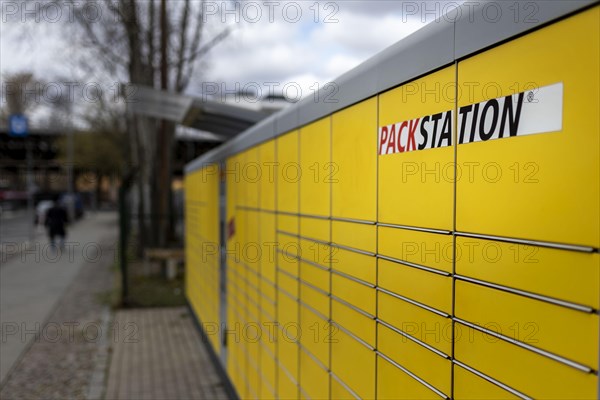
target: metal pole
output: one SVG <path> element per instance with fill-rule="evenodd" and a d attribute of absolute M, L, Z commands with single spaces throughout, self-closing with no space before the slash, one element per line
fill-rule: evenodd
<path fill-rule="evenodd" d="M 68 135 L 68 162 L 67 166 L 68 192 L 68 198 L 69 200 L 67 206 L 68 208 L 69 220 L 73 221 L 75 217 L 75 210 L 74 187 L 74 176 L 73 172 L 74 154 L 74 145 L 73 128 L 71 124 L 72 118 L 71 108 L 69 105 L 68 114 L 69 119 L 67 123 Z"/>
<path fill-rule="evenodd" d="M 34 229 L 35 227 L 33 222 L 34 220 L 34 202 L 33 193 L 34 189 L 33 174 L 32 172 L 33 168 L 33 156 L 32 152 L 33 138 L 30 136 L 24 140 L 26 140 L 26 145 L 27 183 L 26 182 L 27 190 L 27 203 L 28 225 L 28 241 L 30 245 L 33 243 L 35 234 Z"/>

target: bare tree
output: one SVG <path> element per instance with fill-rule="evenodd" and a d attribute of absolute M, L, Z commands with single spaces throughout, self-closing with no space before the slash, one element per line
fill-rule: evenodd
<path fill-rule="evenodd" d="M 47 0 L 47 6 L 58 6 L 71 11 L 75 21 L 76 34 L 70 34 L 79 50 L 80 61 L 90 71 L 97 74 L 100 69 L 106 78 L 119 82 L 148 86 L 181 93 L 187 88 L 194 73 L 198 60 L 220 42 L 227 37 L 230 31 L 227 27 L 206 41 L 206 24 L 204 0 L 183 0 L 179 1 L 153 0 L 100 0 L 93 2 L 95 14 L 91 15 L 89 3 L 70 0 Z M 171 187 L 171 160 L 173 152 L 174 128 L 173 124 L 144 117 L 128 115 L 127 130 L 132 151 L 131 158 L 137 171 L 138 189 L 138 215 L 152 214 L 161 217 L 153 221 L 151 229 L 146 229 L 144 218 L 140 218 L 139 233 L 155 232 L 159 235 L 152 242 L 163 247 L 168 239 L 166 234 L 169 230 L 166 217 L 171 215 L 170 205 Z"/>

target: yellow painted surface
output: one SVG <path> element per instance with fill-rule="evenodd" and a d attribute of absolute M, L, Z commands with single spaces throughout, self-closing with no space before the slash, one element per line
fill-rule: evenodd
<path fill-rule="evenodd" d="M 342 331 L 337 329 L 333 337 L 335 340 L 331 343 L 332 359 L 332 372 L 337 376 L 349 387 L 362 398 L 373 398 L 375 395 L 375 353 Z"/>
<path fill-rule="evenodd" d="M 600 255 L 596 253 L 585 253 L 506 243 L 469 238 L 457 237 L 457 255 L 456 270 L 458 274 L 526 291 L 597 308 L 599 304 L 600 295 L 599 291 L 600 279 Z"/>
<path fill-rule="evenodd" d="M 259 182 L 259 208 L 266 210 L 275 210 L 275 192 L 277 176 L 277 171 L 275 147 L 275 141 L 271 140 L 259 146 L 258 152 L 259 156 L 258 164 L 260 177 Z"/>
<path fill-rule="evenodd" d="M 332 307 L 332 320 L 357 336 L 375 348 L 376 324 L 374 320 L 343 304 L 337 301 L 333 300 L 331 305 Z"/>
<path fill-rule="evenodd" d="M 378 209 L 380 222 L 421 227 L 444 229 L 452 229 L 453 209 L 453 174 L 454 148 L 449 146 L 444 147 L 379 156 L 378 193 Z M 442 95 L 442 89 L 455 84 L 455 67 L 451 66 L 379 95 L 379 127 L 454 109 L 453 97 Z M 427 91 L 437 91 L 437 94 L 427 95 Z M 378 135 L 373 131 L 373 138 Z"/>
<path fill-rule="evenodd" d="M 279 361 L 286 369 L 297 382 L 298 376 L 298 363 L 299 351 L 298 344 L 291 340 L 284 339 L 284 337 L 287 337 L 284 332 L 278 343 L 278 357 Z"/>
<path fill-rule="evenodd" d="M 278 285 L 280 289 L 293 296 L 298 298 L 299 292 L 298 282 L 297 278 L 293 278 L 283 273 L 279 273 L 278 280 Z"/>
<path fill-rule="evenodd" d="M 300 371 L 301 386 L 311 399 L 324 399 L 329 398 L 329 373 L 325 370 L 308 355 L 304 351 L 300 351 Z"/>
<path fill-rule="evenodd" d="M 450 277 L 381 259 L 379 261 L 379 286 L 389 290 L 395 293 L 431 307 L 443 312 L 450 313 L 452 301 L 452 280 Z"/>
<path fill-rule="evenodd" d="M 296 234 L 298 233 L 299 225 L 298 217 L 296 216 L 287 215 L 283 214 L 279 214 L 277 217 L 277 228 L 288 233 Z"/>
<path fill-rule="evenodd" d="M 329 245 L 304 239 L 299 240 L 300 251 L 300 255 L 303 260 L 310 262 L 315 263 L 323 267 L 328 268 L 331 260 L 333 251 Z"/>
<path fill-rule="evenodd" d="M 314 309 L 319 312 L 326 317 L 328 317 L 330 313 L 329 310 L 329 297 L 306 285 L 302 284 L 300 286 L 300 291 L 301 301 Z"/>
<path fill-rule="evenodd" d="M 277 377 L 278 377 L 278 394 L 280 399 L 286 399 L 293 400 L 297 399 L 299 395 L 297 382 L 293 381 L 288 374 L 284 369 L 280 367 Z"/>
<path fill-rule="evenodd" d="M 408 400 L 417 399 L 440 399 L 441 397 L 401 370 L 381 357 L 377 357 L 378 372 L 377 375 L 377 398 L 391 400 L 404 399 Z"/>
<path fill-rule="evenodd" d="M 440 234 L 387 227 L 378 227 L 378 249 L 380 254 L 401 260 L 448 272 L 452 272 L 453 248 L 453 239 L 451 235 Z"/>
<path fill-rule="evenodd" d="M 302 280 L 324 291 L 329 292 L 329 276 L 330 272 L 317 267 L 311 264 L 300 261 L 300 275 Z"/>
<path fill-rule="evenodd" d="M 474 374 L 459 366 L 454 366 L 454 392 L 456 400 L 494 400 L 517 399 L 518 397 L 494 384 Z"/>
<path fill-rule="evenodd" d="M 462 281 L 456 281 L 456 316 L 460 318 L 524 343 L 553 353 L 589 366 L 597 371 L 598 365 L 598 332 L 599 326 L 598 315 L 574 310 L 540 301 Z"/>
<path fill-rule="evenodd" d="M 331 265 L 332 269 L 352 276 L 372 284 L 376 284 L 376 264 L 377 260 L 374 256 L 366 255 L 346 250 L 341 248 L 336 250 L 333 256 Z"/>
<path fill-rule="evenodd" d="M 414 305 L 385 293 L 378 292 L 378 317 L 388 323 L 408 334 L 449 355 L 451 354 L 452 348 L 452 329 L 451 320 L 427 310 Z"/>
<path fill-rule="evenodd" d="M 344 277 L 332 273 L 332 294 L 372 315 L 375 315 L 376 299 L 375 289 L 356 282 Z"/>
<path fill-rule="evenodd" d="M 598 385 L 598 377 L 581 371 L 525 349 L 477 331 L 463 325 L 457 324 L 456 328 L 455 355 L 456 359 L 509 386 L 533 398 L 550 398 L 579 399 L 596 398 Z"/>
<path fill-rule="evenodd" d="M 378 341 L 378 350 L 437 389 L 448 395 L 450 394 L 451 384 L 451 361 L 446 359 L 426 348 L 382 325 L 378 323 L 377 327 Z"/>
<path fill-rule="evenodd" d="M 331 336 L 331 331 L 329 322 L 323 319 L 309 309 L 303 306 L 300 306 L 300 323 L 301 333 L 300 342 L 304 348 L 308 351 L 324 365 L 327 366 L 330 364 L 329 351 L 329 344 Z"/>
<path fill-rule="evenodd" d="M 457 183 L 457 229 L 463 231 L 600 247 L 600 121 L 597 117 L 600 103 L 600 6 L 589 10 L 460 62 L 458 69 L 459 85 L 465 94 L 459 100 L 459 106 L 492 98 L 511 94 L 526 90 L 528 85 L 539 87 L 562 82 L 564 87 L 562 131 L 468 144 L 458 146 L 458 166 L 465 165 L 464 176 Z M 484 166 L 497 163 L 502 175 L 498 180 L 493 173 L 485 174 Z M 468 179 L 465 163 L 479 163 L 475 167 L 472 179 Z M 469 99 L 467 82 L 481 82 Z M 489 90 L 482 90 L 486 82 L 494 86 Z"/>
<path fill-rule="evenodd" d="M 330 238 L 330 224 L 329 220 L 304 217 L 300 219 L 300 235 L 304 237 L 318 240 L 322 241 L 329 242 Z"/>
<path fill-rule="evenodd" d="M 304 126 L 300 130 L 300 167 L 301 171 L 300 188 L 300 213 L 305 214 L 327 216 L 330 214 L 331 184 L 331 177 L 333 170 L 330 151 L 331 147 L 330 136 L 330 129 L 331 119 L 327 117 Z"/>
<path fill-rule="evenodd" d="M 333 216 L 374 221 L 376 217 L 376 167 L 377 163 L 376 140 L 375 132 L 377 131 L 377 98 L 374 97 L 332 115 L 332 155 L 333 169 L 331 177 L 332 185 L 332 210 Z M 356 190 L 360 190 L 361 196 L 357 195 Z"/>
<path fill-rule="evenodd" d="M 298 194 L 300 177 L 302 172 L 300 166 L 298 156 L 298 131 L 294 131 L 281 136 L 276 139 L 277 144 L 277 157 L 278 169 L 276 190 L 277 192 L 277 210 L 287 212 L 298 212 Z"/>
<path fill-rule="evenodd" d="M 349 247 L 374 253 L 376 249 L 376 225 L 371 225 L 351 222 L 341 221 L 332 221 L 332 242 Z M 355 196 L 359 198 L 363 196 Z"/>
<path fill-rule="evenodd" d="M 331 390 L 331 399 L 350 400 L 354 400 L 357 398 L 351 394 L 345 387 L 334 378 L 330 378 Z"/>

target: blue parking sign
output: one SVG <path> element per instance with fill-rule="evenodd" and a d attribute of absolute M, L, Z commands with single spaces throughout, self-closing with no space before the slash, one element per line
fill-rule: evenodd
<path fill-rule="evenodd" d="M 9 116 L 9 135 L 19 137 L 23 137 L 27 136 L 28 132 L 28 123 L 27 119 L 24 115 L 20 114 L 14 114 Z"/>

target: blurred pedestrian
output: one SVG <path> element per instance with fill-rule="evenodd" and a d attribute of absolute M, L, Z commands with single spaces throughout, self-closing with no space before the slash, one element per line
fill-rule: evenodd
<path fill-rule="evenodd" d="M 66 235 L 66 225 L 69 221 L 67 211 L 60 205 L 58 197 L 54 199 L 54 205 L 46 212 L 45 224 L 47 228 L 51 247 L 56 248 L 55 239 L 58 235 L 60 243 L 60 248 L 63 249 Z"/>

